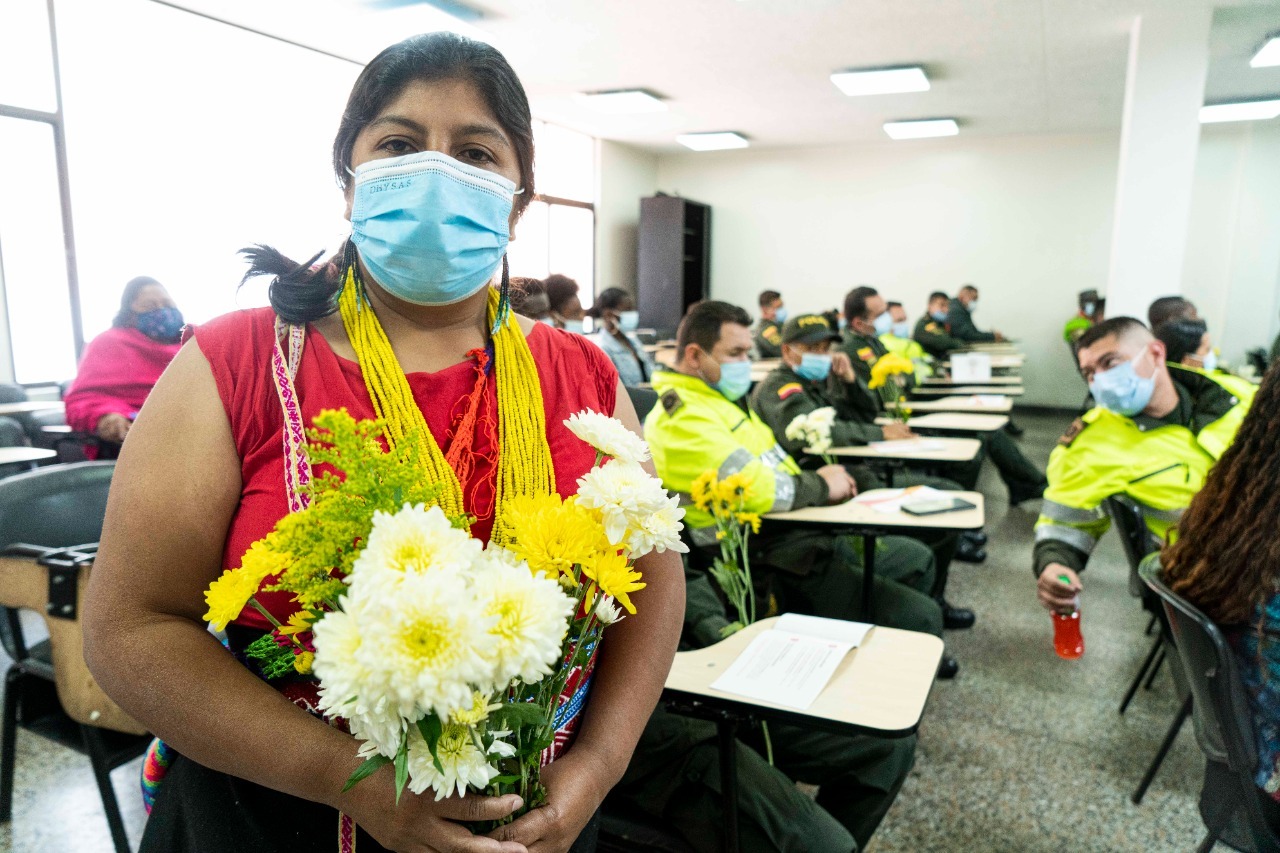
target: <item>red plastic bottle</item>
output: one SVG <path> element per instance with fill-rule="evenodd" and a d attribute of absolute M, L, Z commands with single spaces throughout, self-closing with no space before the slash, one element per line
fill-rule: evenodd
<path fill-rule="evenodd" d="M 1078 659 L 1084 655 L 1084 642 L 1080 627 L 1081 615 L 1077 601 L 1077 607 L 1069 614 L 1052 613 L 1052 617 L 1054 629 L 1054 647 L 1058 656 L 1064 659 Z M 1070 579 L 1064 575 L 1058 577 L 1065 584 L 1070 584 Z"/>

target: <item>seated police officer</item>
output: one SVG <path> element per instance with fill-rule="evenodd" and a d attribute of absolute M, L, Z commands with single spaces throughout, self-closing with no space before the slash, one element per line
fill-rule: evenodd
<path fill-rule="evenodd" d="M 759 729 L 742 733 L 736 751 L 740 848 L 760 853 L 845 853 L 863 849 L 895 798 L 914 761 L 915 736 L 897 739 L 832 734 L 802 726 L 768 723 L 775 765 L 766 762 Z M 712 722 L 670 714 L 660 705 L 648 722 L 621 782 L 610 793 L 606 808 L 622 804 L 641 811 L 677 833 L 699 853 L 719 853 L 723 848 L 723 806 L 716 725 Z M 717 643 L 731 619 L 707 572 L 686 566 L 686 610 L 682 648 L 699 648 Z M 795 780 L 820 787 L 815 800 L 796 788 Z"/>
<path fill-rule="evenodd" d="M 971 284 L 966 284 L 960 288 L 955 298 L 950 301 L 949 308 L 948 322 L 951 335 L 967 343 L 996 342 L 1006 340 L 999 331 L 994 330 L 985 332 L 978 329 L 972 320 L 972 313 L 977 310 L 979 293 L 977 288 Z"/>
<path fill-rule="evenodd" d="M 935 291 L 929 295 L 926 312 L 917 322 L 913 335 L 914 340 L 919 343 L 926 353 L 936 359 L 944 359 L 952 352 L 965 346 L 965 342 L 951 335 L 949 329 L 949 315 L 950 299 L 945 292 Z"/>
<path fill-rule="evenodd" d="M 771 359 L 780 357 L 780 335 L 781 329 L 787 318 L 787 311 L 779 292 L 772 290 L 766 290 L 760 293 L 758 301 L 761 315 L 758 325 L 753 334 L 757 357 L 763 359 Z"/>
<path fill-rule="evenodd" d="M 673 370 L 656 372 L 652 383 L 660 402 L 644 421 L 656 469 L 665 486 L 691 504 L 692 483 L 709 470 L 723 478 L 740 472 L 749 482 L 746 511 L 759 513 L 838 503 L 854 497 L 857 485 L 841 465 L 829 465 L 806 472 L 778 445 L 770 428 L 742 404 L 751 384 L 749 354 L 752 345 L 749 316 L 741 308 L 723 302 L 707 301 L 692 305 L 677 331 L 677 352 Z M 833 618 L 853 619 L 861 612 L 861 541 L 854 537 L 767 523 L 755 540 L 760 549 L 761 574 L 778 590 L 788 610 Z M 943 625 L 941 609 L 929 594 L 934 585 L 935 567 L 932 553 L 921 543 L 901 536 L 879 539 L 875 571 L 876 623 L 940 635 Z M 686 529 L 695 547 L 716 548 L 715 528 L 710 514 L 689 504 L 685 519 Z M 958 667 L 948 658 L 939 673 L 948 678 Z"/>
<path fill-rule="evenodd" d="M 806 454 L 804 441 L 787 437 L 787 429 L 794 419 L 823 407 L 833 407 L 837 416 L 830 430 L 833 446 L 863 445 L 876 440 L 911 438 L 915 435 L 903 424 L 896 422 L 881 426 L 860 417 L 859 403 L 869 397 L 844 352 L 830 353 L 832 343 L 841 338 L 822 315 L 808 314 L 789 319 L 781 332 L 782 364 L 769 373 L 756 387 L 750 404 L 770 428 L 777 443 L 804 467 L 818 464 L 818 457 Z M 974 612 L 949 605 L 944 596 L 951 558 L 976 560 L 981 546 L 965 539 L 964 554 L 958 553 L 955 533 L 921 537 L 935 553 L 936 575 L 932 594 L 943 609 L 944 625 L 950 629 L 969 628 L 974 622 Z M 961 490 L 955 482 L 907 471 L 895 478 L 895 486 L 926 485 L 945 490 Z M 886 483 L 862 465 L 852 471 L 861 488 L 878 488 Z"/>
<path fill-rule="evenodd" d="M 1039 598 L 1044 607 L 1069 613 L 1082 587 L 1079 576 L 1096 544 L 1111 524 L 1101 503 L 1112 495 L 1125 495 L 1140 506 L 1149 532 L 1163 542 L 1202 485 L 1208 471 L 1231 443 L 1255 393 L 1252 384 L 1221 374 L 1211 375 L 1167 362 L 1165 346 L 1138 320 L 1120 316 L 1093 326 L 1080 337 L 1077 347 L 1078 364 L 1097 405 L 1072 424 L 1051 455 L 1041 514 L 1037 522 L 1034 562 Z"/>

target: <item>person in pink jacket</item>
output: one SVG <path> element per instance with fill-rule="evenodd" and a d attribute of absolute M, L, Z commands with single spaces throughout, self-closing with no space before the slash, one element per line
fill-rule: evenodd
<path fill-rule="evenodd" d="M 111 328 L 99 335 L 86 347 L 79 366 L 79 372 L 65 395 L 66 421 L 76 431 L 91 434 L 114 445 L 123 442 L 140 408 L 168 364 L 178 352 L 184 321 L 172 298 L 159 282 L 149 277 L 137 277 L 128 282 L 122 295 L 121 306 Z"/>

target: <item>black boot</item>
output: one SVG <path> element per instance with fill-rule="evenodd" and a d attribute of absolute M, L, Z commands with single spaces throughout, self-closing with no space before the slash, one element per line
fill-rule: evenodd
<path fill-rule="evenodd" d="M 954 607 L 944 599 L 937 599 L 943 615 L 944 629 L 953 630 L 962 630 L 971 628 L 976 620 L 976 615 L 971 609 Z"/>
<path fill-rule="evenodd" d="M 939 665 L 936 676 L 939 680 L 950 680 L 956 677 L 959 670 L 959 666 L 957 661 L 949 655 L 944 655 Z"/>
<path fill-rule="evenodd" d="M 954 555 L 955 560 L 972 563 L 983 563 L 987 557 L 986 550 L 969 539 L 961 537 L 957 543 Z"/>
<path fill-rule="evenodd" d="M 988 544 L 988 535 L 979 529 L 978 531 L 965 531 L 960 534 L 962 539 L 972 542 L 976 546 L 980 547 Z"/>

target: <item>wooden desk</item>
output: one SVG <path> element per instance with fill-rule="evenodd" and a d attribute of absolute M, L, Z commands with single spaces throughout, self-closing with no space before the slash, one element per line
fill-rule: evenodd
<path fill-rule="evenodd" d="M 994 432 L 1004 427 L 1009 421 L 1008 416 L 1000 415 L 939 412 L 910 418 L 907 423 L 913 429 L 929 429 L 975 433 Z M 875 420 L 877 424 L 882 425 L 894 422 L 891 418 L 882 417 Z"/>
<path fill-rule="evenodd" d="M 887 451 L 878 450 L 872 445 L 840 447 L 834 447 L 826 451 L 830 456 L 861 457 L 869 459 L 944 462 L 964 462 L 971 461 L 981 449 L 982 442 L 976 439 L 964 438 L 929 438 L 924 440 L 933 443 L 940 443 L 942 447 L 935 450 L 908 448 L 898 448 Z"/>
<path fill-rule="evenodd" d="M 724 850 L 735 853 L 739 850 L 737 803 L 738 782 L 736 732 L 740 725 L 757 717 L 843 734 L 869 734 L 896 739 L 917 732 L 943 652 L 943 640 L 932 635 L 883 627 L 872 628 L 857 649 L 850 650 L 811 708 L 801 711 L 716 690 L 710 687 L 760 632 L 771 630 L 776 617 L 759 621 L 712 646 L 699 650 L 677 653 L 664 687 L 663 700 L 671 712 L 713 721 L 717 725 L 724 810 Z"/>
<path fill-rule="evenodd" d="M 957 396 L 949 396 L 934 400 L 911 400 L 901 404 L 913 412 L 917 411 L 926 412 L 956 412 L 998 414 L 1010 412 L 1012 407 L 1011 401 L 1007 397 L 1003 397 L 1000 402 L 986 402 L 975 399 L 976 395 L 963 397 Z M 896 404 L 886 402 L 886 408 L 893 408 Z"/>
<path fill-rule="evenodd" d="M 962 347 L 957 351 L 964 352 L 972 352 L 1006 354 L 1021 354 L 1017 346 L 1017 342 L 1005 341 L 997 342 L 973 342 Z"/>
<path fill-rule="evenodd" d="M 31 463 L 34 468 L 34 463 L 54 459 L 58 456 L 54 450 L 21 446 L 0 447 L 0 465 Z"/>
<path fill-rule="evenodd" d="M 1022 379 L 1018 376 L 994 376 L 987 380 L 982 382 L 964 383 L 971 386 L 979 385 L 983 386 L 992 385 L 1022 385 Z M 924 379 L 922 384 L 932 386 L 958 386 L 956 382 L 948 377 L 930 377 Z M 990 393 L 1004 393 L 994 390 Z"/>
<path fill-rule="evenodd" d="M 834 506 L 810 507 L 792 511 L 766 514 L 764 518 L 767 522 L 810 527 L 844 529 L 861 536 L 863 541 L 863 592 L 860 618 L 864 621 L 874 623 L 873 583 L 874 577 L 875 541 L 880 536 L 916 532 L 980 530 L 984 525 L 985 507 L 983 494 L 975 492 L 949 491 L 945 495 L 964 500 L 974 505 L 973 509 L 955 511 L 917 517 L 901 510 L 887 514 L 857 501 L 849 501 Z M 876 489 L 862 494 L 869 496 L 892 490 Z"/>
<path fill-rule="evenodd" d="M 27 401 L 8 403 L 0 403 L 0 416 L 20 414 L 26 414 L 43 411 L 58 411 L 65 410 L 65 404 L 61 401 Z"/>
<path fill-rule="evenodd" d="M 939 396 L 948 395 L 987 395 L 1020 396 L 1025 394 L 1024 386 L 1009 384 L 995 386 L 991 385 L 971 384 L 969 385 L 955 385 L 919 387 L 912 390 L 912 394 L 921 395 Z"/>
<path fill-rule="evenodd" d="M 1024 356 L 1020 354 L 991 354 L 990 359 L 992 369 L 1001 369 L 1018 368 L 1022 366 L 1025 360 Z M 950 360 L 942 361 L 942 365 L 949 368 Z"/>

